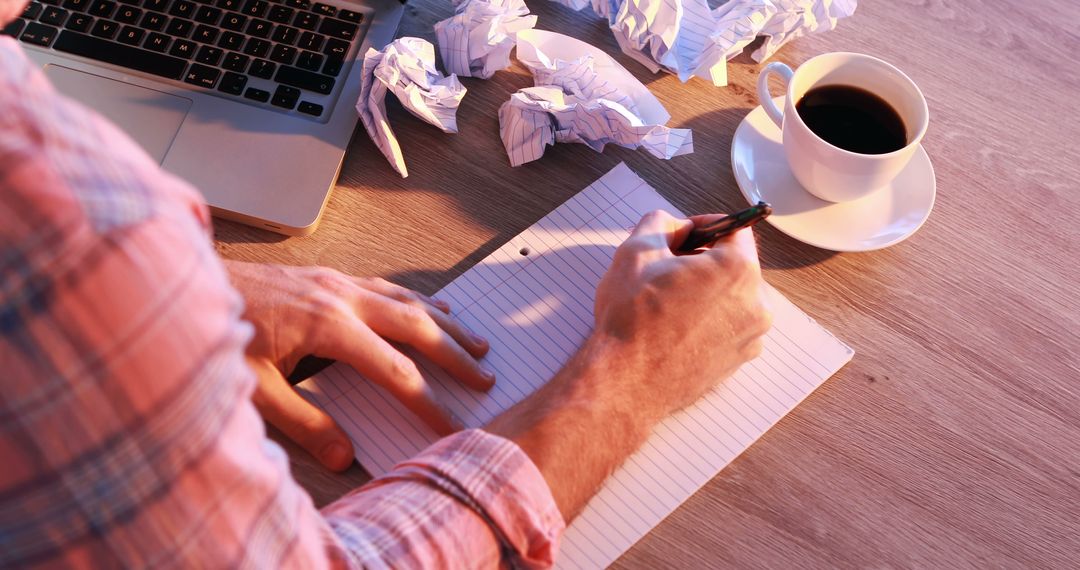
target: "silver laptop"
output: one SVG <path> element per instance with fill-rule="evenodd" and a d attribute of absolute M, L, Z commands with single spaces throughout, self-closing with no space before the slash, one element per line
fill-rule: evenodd
<path fill-rule="evenodd" d="M 355 106 L 360 90 L 362 55 L 370 47 L 380 48 L 392 40 L 404 10 L 400 0 L 47 0 L 32 0 L 22 15 L 2 31 L 17 38 L 58 89 L 112 119 L 167 169 L 202 190 L 215 215 L 290 235 L 305 235 L 315 230 L 330 191 L 335 182 L 358 117 Z"/>

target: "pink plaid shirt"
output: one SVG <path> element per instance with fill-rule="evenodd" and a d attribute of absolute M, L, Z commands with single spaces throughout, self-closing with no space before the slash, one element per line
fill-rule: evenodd
<path fill-rule="evenodd" d="M 0 567 L 345 567 L 545 567 L 553 562 L 563 522 L 543 478 L 525 454 L 511 442 L 474 429 L 448 437 L 386 475 L 319 511 L 290 475 L 285 453 L 265 436 L 263 424 L 250 400 L 255 381 L 242 356 L 252 328 L 241 320 L 242 300 L 230 286 L 210 242 L 208 211 L 195 189 L 164 172 L 121 132 L 97 115 L 55 92 L 11 37 L 0 38 Z M 0 24 L 19 12 L 21 0 L 0 0 Z"/>

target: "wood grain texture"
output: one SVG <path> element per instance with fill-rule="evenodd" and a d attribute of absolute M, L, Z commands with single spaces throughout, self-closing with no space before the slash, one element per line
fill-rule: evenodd
<path fill-rule="evenodd" d="M 794 65 L 825 51 L 862 51 L 892 62 L 918 82 L 929 102 L 932 124 L 924 142 L 937 173 L 938 195 L 935 211 L 921 231 L 904 243 L 879 252 L 835 255 L 795 242 L 763 223 L 758 232 L 766 279 L 858 351 L 854 360 L 616 563 L 617 567 L 1072 567 L 1080 561 L 1080 294 L 1080 211 L 1077 98 L 1080 93 L 1080 6 L 1073 0 L 900 0 L 866 1 L 834 32 L 795 40 L 773 58 Z M 531 79 L 519 64 L 487 81 L 463 79 L 469 91 L 459 112 L 460 134 L 444 135 L 391 103 L 390 116 L 409 164 L 410 178 L 399 179 L 360 128 L 347 155 L 341 180 L 330 200 L 321 228 L 311 237 L 288 239 L 231 223 L 217 222 L 218 249 L 225 257 L 292 264 L 324 264 L 352 274 L 383 276 L 428 294 L 436 290 L 622 160 L 688 213 L 732 209 L 744 204 L 730 170 L 730 142 L 738 122 L 755 104 L 754 85 L 759 66 L 743 55 L 730 66 L 730 86 L 718 89 L 696 79 L 682 85 L 673 75 L 652 75 L 620 53 L 607 28 L 589 13 L 577 14 L 545 0 L 528 1 L 542 28 L 560 31 L 602 47 L 647 85 L 673 115 L 670 125 L 694 128 L 695 154 L 667 161 L 613 147 L 599 155 L 581 145 L 556 145 L 539 161 L 512 170 L 498 138 L 497 107 Z M 293 446 L 289 447 L 296 476 L 322 505 L 367 479 L 358 466 L 344 476 L 327 474 Z M 433 39 L 431 24 L 451 14 L 449 3 L 413 0 L 401 33 Z"/>

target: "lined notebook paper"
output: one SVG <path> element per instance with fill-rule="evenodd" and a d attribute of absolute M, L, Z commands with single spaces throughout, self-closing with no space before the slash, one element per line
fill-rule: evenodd
<path fill-rule="evenodd" d="M 617 248 L 644 213 L 659 208 L 678 214 L 677 210 L 622 163 L 458 278 L 435 296 L 451 302 L 455 318 L 490 340 L 491 349 L 485 361 L 496 373 L 498 382 L 487 395 L 466 389 L 430 363 L 420 362 L 421 370 L 441 400 L 470 427 L 479 427 L 550 379 L 590 333 L 595 288 Z M 558 566 L 564 568 L 599 568 L 612 562 L 737 456 L 850 359 L 854 352 L 774 290 L 770 288 L 774 327 L 765 338 L 763 354 L 688 409 L 671 416 L 656 428 L 647 443 L 611 476 L 564 535 Z M 338 363 L 298 386 L 302 393 L 333 416 L 351 437 L 361 464 L 376 477 L 435 441 L 438 437 L 394 399 L 346 365 Z"/>

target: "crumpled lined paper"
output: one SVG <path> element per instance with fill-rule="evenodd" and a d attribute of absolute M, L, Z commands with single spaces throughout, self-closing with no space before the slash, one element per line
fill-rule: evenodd
<path fill-rule="evenodd" d="M 457 133 L 456 111 L 467 90 L 454 75 L 444 76 L 436 69 L 434 61 L 434 45 L 420 38 L 406 37 L 394 41 L 382 51 L 371 49 L 364 56 L 361 91 L 357 106 L 362 122 L 369 135 L 397 172 L 404 178 L 408 175 L 401 149 L 386 117 L 385 96 L 389 89 L 412 114 L 448 133 Z"/>
<path fill-rule="evenodd" d="M 536 15 L 529 15 L 529 11 L 523 0 L 463 0 L 456 3 L 456 15 L 436 23 L 434 29 L 443 64 L 447 71 L 462 77 L 490 78 L 495 72 L 509 67 L 510 50 L 514 47 L 517 33 L 535 26 L 537 19 Z"/>
<path fill-rule="evenodd" d="M 690 129 L 674 129 L 663 126 L 671 117 L 646 88 L 611 58 L 594 47 L 564 35 L 531 29 L 518 35 L 517 57 L 534 75 L 534 87 L 519 90 L 499 110 L 500 134 L 513 167 L 541 158 L 547 146 L 559 142 L 584 143 L 600 153 L 608 142 L 631 148 L 643 148 L 658 158 L 667 159 L 694 151 Z"/>
<path fill-rule="evenodd" d="M 760 62 L 772 56 L 781 46 L 794 39 L 810 33 L 817 33 L 835 29 L 839 19 L 853 15 L 856 9 L 857 0 L 771 0 L 775 9 L 757 35 L 766 36 L 764 44 L 752 53 L 753 60 Z"/>
<path fill-rule="evenodd" d="M 655 72 L 664 69 L 675 74 L 684 82 L 696 75 L 719 86 L 727 84 L 726 62 L 736 56 L 759 35 L 767 37 L 764 44 L 751 55 L 757 62 L 770 56 L 785 43 L 802 35 L 835 29 L 838 19 L 854 14 L 857 0 L 729 0 L 712 11 L 705 0 L 592 0 L 590 5 L 598 15 L 606 18 L 622 51 Z M 590 0 L 554 0 L 578 11 L 590 4 Z"/>

